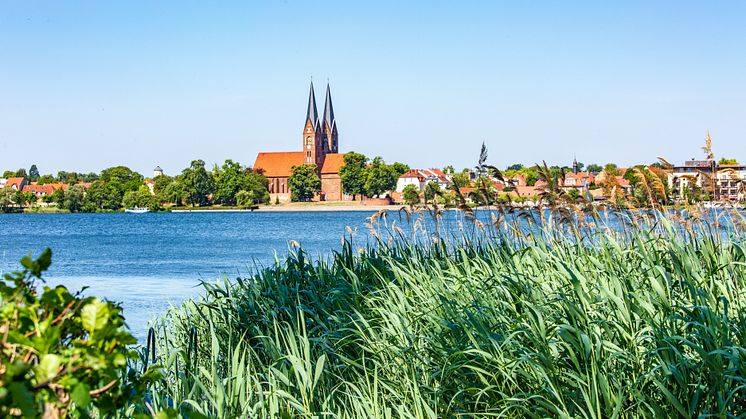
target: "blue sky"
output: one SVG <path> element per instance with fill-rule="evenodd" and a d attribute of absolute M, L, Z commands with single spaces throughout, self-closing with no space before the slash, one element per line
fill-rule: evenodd
<path fill-rule="evenodd" d="M 330 78 L 342 151 L 353 150 L 416 166 L 473 166 L 482 141 L 488 145 L 492 164 L 531 163 L 569 164 L 575 154 L 581 162 L 632 164 L 653 161 L 661 155 L 675 162 L 702 155 L 700 147 L 709 128 L 717 155 L 746 159 L 746 2 L 631 1 L 419 2 L 344 2 L 254 1 L 220 2 L 52 1 L 0 0 L 0 171 L 37 164 L 42 172 L 65 170 L 96 171 L 120 163 L 147 174 L 156 164 L 173 174 L 198 157 L 211 164 L 229 158 L 251 165 L 257 152 L 299 150 L 310 76 L 315 80 L 320 108 L 326 80 Z"/>

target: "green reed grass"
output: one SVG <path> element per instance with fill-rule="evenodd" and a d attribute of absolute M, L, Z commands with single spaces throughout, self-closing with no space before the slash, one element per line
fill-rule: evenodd
<path fill-rule="evenodd" d="M 169 312 L 158 328 L 158 360 L 165 376 L 151 390 L 150 405 L 132 409 L 153 413 L 170 408 L 172 413 L 226 417 L 434 418 L 439 417 L 652 417 L 739 416 L 746 410 L 746 290 L 746 246 L 736 218 L 715 228 L 712 222 L 695 222 L 655 213 L 648 217 L 629 219 L 617 228 L 607 228 L 599 217 L 584 225 L 540 219 L 527 232 L 525 223 L 487 217 L 471 234 L 445 240 L 439 232 L 426 231 L 438 240 L 408 240 L 390 223 L 372 218 L 379 242 L 359 249 L 348 241 L 332 257 L 314 261 L 298 248 L 285 260 L 239 281 L 205 285 L 205 296 Z M 196 359 L 189 343 L 193 328 L 197 332 Z M 387 228 L 393 240 L 381 238 Z"/>

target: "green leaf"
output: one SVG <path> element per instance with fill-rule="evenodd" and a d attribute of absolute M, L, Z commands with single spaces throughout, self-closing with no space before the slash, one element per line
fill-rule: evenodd
<path fill-rule="evenodd" d="M 89 387 L 84 383 L 78 383 L 74 388 L 71 394 L 71 397 L 74 403 L 80 408 L 86 407 L 90 403 L 91 399 L 89 392 Z"/>
<path fill-rule="evenodd" d="M 28 387 L 22 383 L 18 382 L 14 382 L 7 386 L 12 396 L 12 406 L 20 409 L 24 417 L 37 417 L 36 413 L 33 395 Z"/>
<path fill-rule="evenodd" d="M 92 334 L 96 331 L 101 329 L 107 325 L 109 312 L 107 304 L 98 299 L 94 299 L 93 301 L 82 308 L 81 312 L 82 324 L 85 329 Z"/>
<path fill-rule="evenodd" d="M 60 367 L 62 363 L 62 357 L 54 354 L 46 354 L 41 357 L 41 361 L 34 369 L 35 374 L 39 383 L 49 381 L 56 377 Z"/>

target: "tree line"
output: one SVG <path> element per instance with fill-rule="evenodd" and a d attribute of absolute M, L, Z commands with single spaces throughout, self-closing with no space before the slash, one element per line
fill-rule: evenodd
<path fill-rule="evenodd" d="M 44 202 L 72 212 L 107 212 L 133 207 L 146 207 L 156 211 L 167 206 L 201 206 L 213 204 L 247 207 L 268 202 L 267 179 L 263 174 L 230 159 L 219 166 L 215 165 L 212 170 L 206 169 L 204 160 L 195 160 L 177 176 L 160 175 L 153 178 L 152 190 L 145 183 L 145 177 L 125 166 L 117 166 L 104 169 L 99 173 L 79 174 L 75 172 L 58 172 L 56 176 L 50 174 L 40 175 L 35 164 L 29 170 L 5 171 L 3 178 L 22 177 L 29 182 L 35 182 L 40 185 L 56 183 L 68 185 L 65 189 L 57 187 L 53 193 L 42 198 Z M 36 196 L 30 192 L 15 191 L 6 187 L 0 191 L 0 209 L 7 211 L 36 203 Z"/>

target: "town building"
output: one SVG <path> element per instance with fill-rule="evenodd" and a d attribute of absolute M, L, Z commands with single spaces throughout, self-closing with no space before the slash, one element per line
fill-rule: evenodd
<path fill-rule="evenodd" d="M 418 190 L 423 191 L 428 183 L 432 182 L 437 183 L 441 190 L 447 188 L 450 184 L 450 180 L 441 170 L 433 168 L 428 169 L 419 169 L 411 170 L 405 173 L 398 178 L 395 192 L 399 193 L 403 192 L 404 188 L 409 185 L 414 185 Z"/>
<path fill-rule="evenodd" d="M 22 191 L 23 188 L 27 183 L 24 177 L 13 177 L 12 178 L 8 178 L 5 184 L 5 187 L 10 188 L 17 191 Z"/>
<path fill-rule="evenodd" d="M 718 199 L 723 201 L 742 202 L 746 199 L 746 165 L 742 164 L 725 164 L 717 166 L 717 173 L 716 178 L 718 193 Z"/>
<path fill-rule="evenodd" d="M 338 152 L 338 129 L 334 113 L 329 85 L 327 83 L 324 111 L 323 115 L 318 115 L 313 83 L 311 83 L 305 120 L 302 135 L 301 151 L 281 152 L 262 152 L 258 153 L 253 167 L 255 171 L 261 172 L 268 180 L 268 187 L 271 201 L 288 202 L 291 198 L 291 192 L 288 186 L 288 180 L 292 172 L 292 167 L 307 164 L 311 164 L 316 166 L 321 182 L 321 191 L 315 199 L 325 201 L 336 201 L 347 200 L 351 198 L 343 194 L 341 180 L 339 172 L 344 163 L 344 154 Z"/>
<path fill-rule="evenodd" d="M 164 171 L 163 170 L 160 166 L 156 166 L 153 170 L 153 178 L 164 175 Z"/>

